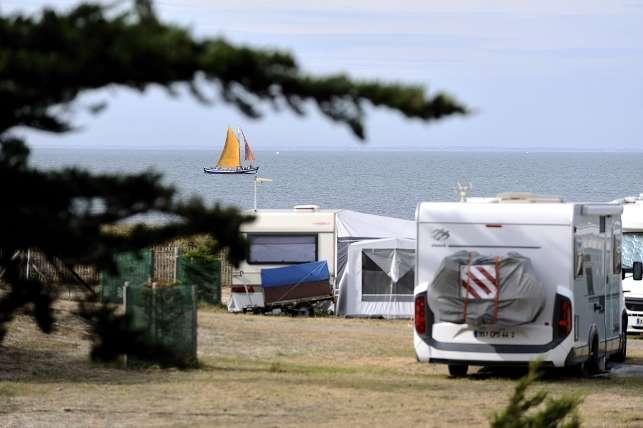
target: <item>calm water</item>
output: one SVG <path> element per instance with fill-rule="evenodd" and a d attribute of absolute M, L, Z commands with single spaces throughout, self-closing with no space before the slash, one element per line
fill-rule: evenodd
<path fill-rule="evenodd" d="M 472 182 L 474 196 L 489 196 L 506 191 L 523 191 L 559 195 L 570 201 L 606 201 L 643 191 L 643 153 L 538 153 L 384 152 L 283 151 L 277 152 L 257 152 L 262 177 L 273 178 L 273 182 L 259 185 L 258 208 L 284 208 L 303 203 L 314 203 L 326 208 L 346 208 L 372 213 L 412 219 L 417 202 L 425 200 L 456 200 L 455 186 L 458 180 Z M 216 176 L 203 174 L 202 168 L 214 164 L 218 153 L 195 150 L 181 151 L 65 149 L 35 149 L 32 159 L 33 165 L 46 168 L 57 168 L 69 165 L 78 165 L 94 171 L 107 172 L 121 171 L 134 172 L 152 168 L 163 173 L 165 182 L 175 185 L 183 196 L 199 195 L 207 201 L 217 201 L 251 209 L 253 201 L 253 176 Z"/>

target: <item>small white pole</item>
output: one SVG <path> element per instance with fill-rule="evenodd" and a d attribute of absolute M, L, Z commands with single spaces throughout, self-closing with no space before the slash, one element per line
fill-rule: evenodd
<path fill-rule="evenodd" d="M 254 181 L 254 211 L 257 211 L 257 184 L 259 184 L 267 182 L 272 182 L 272 179 L 255 176 Z"/>

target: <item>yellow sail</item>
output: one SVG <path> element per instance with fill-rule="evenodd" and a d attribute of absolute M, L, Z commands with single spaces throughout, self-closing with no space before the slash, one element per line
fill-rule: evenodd
<path fill-rule="evenodd" d="M 227 135 L 224 147 L 217 164 L 218 168 L 224 168 L 229 169 L 236 168 L 240 166 L 240 144 L 237 138 L 232 129 L 228 128 L 227 131 Z"/>

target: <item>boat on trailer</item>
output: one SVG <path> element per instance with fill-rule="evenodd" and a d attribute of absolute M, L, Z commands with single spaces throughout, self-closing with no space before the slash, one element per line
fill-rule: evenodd
<path fill-rule="evenodd" d="M 255 166 L 256 159 L 243 131 L 239 130 L 243 139 L 245 147 L 244 160 L 249 163 L 245 165 L 241 164 L 240 143 L 238 137 L 230 127 L 228 127 L 225 143 L 216 166 L 211 168 L 204 167 L 203 169 L 205 174 L 256 174 L 260 166 Z"/>

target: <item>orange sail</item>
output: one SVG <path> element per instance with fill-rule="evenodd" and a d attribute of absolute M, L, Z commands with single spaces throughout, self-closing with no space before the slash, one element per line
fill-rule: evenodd
<path fill-rule="evenodd" d="M 227 131 L 227 135 L 224 147 L 217 164 L 218 168 L 237 168 L 241 165 L 240 158 L 240 144 L 237 138 L 232 129 L 228 128 Z"/>

